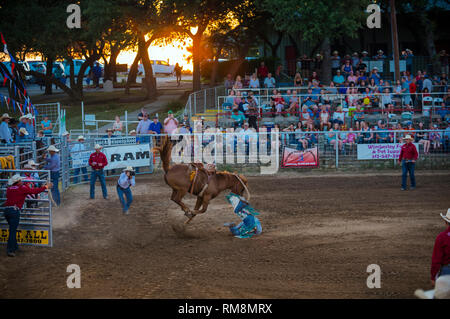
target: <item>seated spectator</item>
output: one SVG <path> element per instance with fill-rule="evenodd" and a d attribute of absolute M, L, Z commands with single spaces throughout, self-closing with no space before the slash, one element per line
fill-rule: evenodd
<path fill-rule="evenodd" d="M 311 77 L 310 76 L 311 81 L 315 81 L 319 82 L 320 78 L 319 80 L 319 76 L 316 71 L 313 71 Z"/>
<path fill-rule="evenodd" d="M 308 148 L 309 146 L 309 140 L 307 136 L 307 134 L 302 131 L 302 122 L 298 122 L 295 131 L 295 141 L 298 146 L 297 147 L 298 149 L 303 150 Z"/>
<path fill-rule="evenodd" d="M 348 82 L 351 83 L 357 84 L 358 82 L 358 76 L 353 74 L 353 71 L 350 71 L 348 76 L 347 79 Z M 359 73 L 359 71 L 356 72 Z"/>
<path fill-rule="evenodd" d="M 300 99 L 299 98 L 297 95 L 297 91 L 295 90 L 294 90 L 289 100 L 288 104 L 289 110 L 288 108 L 289 113 L 293 116 L 297 115 L 299 112 Z"/>
<path fill-rule="evenodd" d="M 374 142 L 374 135 L 372 130 L 369 126 L 367 122 L 362 122 L 361 127 L 362 125 L 361 131 L 363 132 L 359 133 L 358 134 L 358 143 L 361 144 L 370 144 Z"/>
<path fill-rule="evenodd" d="M 277 114 L 281 115 L 284 110 L 286 103 L 282 96 L 281 97 L 281 93 L 278 93 L 274 101 L 274 103 L 276 111 Z"/>
<path fill-rule="evenodd" d="M 344 64 L 342 65 L 341 69 L 341 73 L 346 77 L 348 77 L 350 74 L 351 72 L 353 75 L 353 68 L 350 60 L 346 60 Z"/>
<path fill-rule="evenodd" d="M 429 136 L 430 138 L 430 142 L 431 142 L 433 146 L 433 150 L 435 150 L 441 147 L 441 139 L 442 137 L 439 131 L 438 132 L 438 127 L 435 123 L 433 126 L 430 122 L 430 129 L 433 131 L 431 131 Z"/>
<path fill-rule="evenodd" d="M 239 111 L 239 109 L 235 107 L 232 111 L 231 117 L 233 120 L 233 125 L 234 129 L 238 129 L 236 128 L 241 127 L 245 120 L 245 116 L 243 112 Z"/>
<path fill-rule="evenodd" d="M 301 114 L 300 115 L 300 119 L 302 123 L 302 125 L 312 124 L 312 121 L 311 112 L 308 107 L 307 105 L 303 105 Z"/>
<path fill-rule="evenodd" d="M 224 84 L 224 85 L 226 89 L 227 90 L 232 89 L 232 88 L 234 84 L 234 80 L 233 82 L 231 74 L 227 74 Z"/>
<path fill-rule="evenodd" d="M 333 74 L 336 74 L 340 67 L 341 63 L 341 59 L 339 55 L 338 56 L 338 51 L 333 51 L 331 58 L 330 56 L 331 62 L 331 66 Z"/>
<path fill-rule="evenodd" d="M 356 135 L 357 134 L 353 133 L 353 128 L 350 128 L 349 131 L 350 131 L 343 140 L 343 144 L 344 143 L 348 145 L 352 146 L 356 144 Z"/>
<path fill-rule="evenodd" d="M 377 85 L 379 85 L 381 78 L 380 74 L 378 72 L 378 68 L 376 67 L 374 67 L 369 78 L 369 82 L 372 78 L 374 80 L 374 84 Z"/>
<path fill-rule="evenodd" d="M 241 91 L 236 91 L 236 96 L 234 98 L 234 104 L 239 105 L 241 102 L 242 104 L 242 98 Z"/>
<path fill-rule="evenodd" d="M 225 99 L 225 103 L 234 104 L 235 94 L 234 90 L 230 90 L 229 94 Z"/>
<path fill-rule="evenodd" d="M 334 82 L 330 82 L 330 84 L 326 91 L 328 94 L 337 95 L 338 93 L 337 88 L 335 86 Z"/>
<path fill-rule="evenodd" d="M 365 114 L 363 110 L 361 110 L 361 106 L 358 104 L 357 106 L 356 104 L 356 109 L 353 113 L 353 120 L 356 125 L 357 129 L 359 129 L 359 123 L 365 120 Z"/>
<path fill-rule="evenodd" d="M 377 53 L 377 55 L 372 58 L 375 60 L 381 60 L 386 59 L 386 56 L 385 56 L 383 51 L 382 50 L 378 50 Z"/>
<path fill-rule="evenodd" d="M 300 74 L 301 73 L 296 73 L 294 79 L 294 84 L 293 86 L 295 87 L 299 87 L 303 86 L 303 80 Z"/>
<path fill-rule="evenodd" d="M 450 114 L 450 112 L 446 106 L 444 102 L 443 101 L 440 105 L 440 108 L 435 112 L 441 117 L 442 121 L 445 121 L 448 114 Z"/>
<path fill-rule="evenodd" d="M 325 126 L 329 129 L 331 128 L 331 124 L 329 118 L 330 120 L 330 116 L 329 114 L 324 106 L 319 104 L 320 116 L 320 130 L 323 131 Z"/>
<path fill-rule="evenodd" d="M 267 77 L 264 80 L 264 86 L 267 88 L 275 88 L 276 86 L 275 87 L 276 82 L 274 78 L 273 78 L 271 73 L 268 73 Z"/>
<path fill-rule="evenodd" d="M 325 135 L 328 142 L 328 143 L 333 145 L 335 151 L 337 147 L 338 147 L 340 151 L 341 151 L 343 147 L 343 143 L 341 139 L 340 138 L 340 134 L 336 134 L 336 132 L 339 132 L 339 128 L 338 124 L 335 124 L 332 129 L 330 129 L 329 133 Z"/>
<path fill-rule="evenodd" d="M 341 71 L 339 70 L 337 70 L 336 73 L 336 75 L 334 76 L 332 81 L 338 86 L 342 86 L 345 81 L 345 79 L 343 75 L 341 75 Z"/>
<path fill-rule="evenodd" d="M 394 111 L 394 106 L 392 96 L 388 88 L 386 88 L 381 96 L 381 101 L 380 105 L 382 113 L 383 115 L 384 113 L 384 111 L 387 107 L 387 114 L 395 112 Z"/>
<path fill-rule="evenodd" d="M 423 131 L 421 131 L 425 129 L 424 126 L 423 122 L 419 122 L 418 126 L 418 130 L 422 130 L 420 131 L 422 132 L 416 132 L 415 139 L 416 142 L 420 144 L 423 144 L 424 150 L 424 154 L 429 154 L 429 151 L 431 143 L 429 139 L 428 133 Z"/>
<path fill-rule="evenodd" d="M 250 79 L 249 84 L 249 88 L 251 88 L 256 89 L 260 87 L 260 83 L 256 73 L 253 73 Z"/>
<path fill-rule="evenodd" d="M 233 89 L 241 89 L 243 88 L 243 84 L 241 80 L 241 76 L 237 74 L 236 79 L 233 85 Z"/>
<path fill-rule="evenodd" d="M 392 141 L 388 131 L 387 130 L 387 129 L 384 122 L 379 120 L 378 125 L 379 123 L 377 131 L 376 136 L 377 143 L 391 143 Z"/>
<path fill-rule="evenodd" d="M 336 123 L 340 126 L 344 124 L 345 122 L 345 114 L 342 110 L 342 107 L 340 106 L 339 105 L 334 113 L 333 112 L 332 121 L 330 121 L 334 124 Z"/>

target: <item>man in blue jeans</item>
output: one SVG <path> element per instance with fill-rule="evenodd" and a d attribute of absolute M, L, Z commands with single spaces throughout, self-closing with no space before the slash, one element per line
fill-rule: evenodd
<path fill-rule="evenodd" d="M 38 188 L 26 185 L 21 181 L 25 178 L 17 174 L 8 179 L 8 187 L 6 191 L 6 200 L 3 206 L 4 212 L 4 216 L 9 226 L 9 235 L 7 245 L 7 255 L 10 257 L 15 257 L 15 254 L 18 249 L 17 240 L 17 229 L 19 225 L 21 209 L 24 205 L 27 195 L 38 194 L 52 187 L 52 184 L 50 183 Z"/>
<path fill-rule="evenodd" d="M 119 178 L 117 186 L 117 190 L 118 196 L 122 206 L 124 214 L 128 215 L 128 210 L 130 207 L 133 200 L 131 189 L 131 186 L 135 187 L 135 174 L 133 168 L 129 166 L 125 169 L 124 169 Z M 127 197 L 125 202 L 124 195 Z"/>
<path fill-rule="evenodd" d="M 414 190 L 416 186 L 416 182 L 414 172 L 415 167 L 415 163 L 418 157 L 418 153 L 416 148 L 414 144 L 412 143 L 413 139 L 410 134 L 404 137 L 405 143 L 401 148 L 400 156 L 399 157 L 398 162 L 402 164 L 402 191 L 406 190 L 407 180 L 407 175 L 409 171 L 411 183 L 410 190 Z"/>
<path fill-rule="evenodd" d="M 105 154 L 101 152 L 102 146 L 96 143 L 95 147 L 95 152 L 90 155 L 89 162 L 90 167 L 91 166 L 92 170 L 90 182 L 90 198 L 93 199 L 95 198 L 95 185 L 97 178 L 101 181 L 100 182 L 104 199 L 107 199 L 107 190 L 105 180 L 104 169 L 108 164 L 108 162 Z"/>
<path fill-rule="evenodd" d="M 50 170 L 50 176 L 53 186 L 51 190 L 52 196 L 57 206 L 60 206 L 61 201 L 60 198 L 60 194 L 58 186 L 59 182 L 60 170 L 60 157 L 58 153 L 59 151 L 53 144 L 47 150 L 50 154 L 50 158 L 44 153 L 44 157 L 47 162 L 44 167 L 45 170 Z"/>

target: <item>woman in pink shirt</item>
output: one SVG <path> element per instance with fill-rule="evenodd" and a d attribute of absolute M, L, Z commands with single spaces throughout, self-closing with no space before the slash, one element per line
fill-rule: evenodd
<path fill-rule="evenodd" d="M 171 134 L 177 129 L 178 125 L 178 120 L 173 116 L 173 112 L 171 110 L 168 112 L 168 116 L 164 121 L 164 129 L 167 134 Z"/>

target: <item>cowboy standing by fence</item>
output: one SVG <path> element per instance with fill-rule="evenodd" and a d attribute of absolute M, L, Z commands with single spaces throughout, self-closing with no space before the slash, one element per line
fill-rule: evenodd
<path fill-rule="evenodd" d="M 433 285 L 438 277 L 445 275 L 450 275 L 450 209 L 448 209 L 446 215 L 440 214 L 440 216 L 445 220 L 446 230 L 442 232 L 437 236 L 434 247 L 432 256 L 431 275 L 431 280 Z"/>
<path fill-rule="evenodd" d="M 89 162 L 90 167 L 91 166 L 92 170 L 90 182 L 90 198 L 93 199 L 95 198 L 95 184 L 98 176 L 101 186 L 104 199 L 107 199 L 107 190 L 105 180 L 104 169 L 108 164 L 108 162 L 105 154 L 101 152 L 102 146 L 96 143 L 95 147 L 95 152 L 90 155 Z"/>
<path fill-rule="evenodd" d="M 413 139 L 410 135 L 405 135 L 404 139 L 406 143 L 402 145 L 400 154 L 398 162 L 402 164 L 402 186 L 401 190 L 406 190 L 407 182 L 407 175 L 409 171 L 411 183 L 411 190 L 415 189 L 416 183 L 414 172 L 415 168 L 415 163 L 418 157 L 418 153 L 416 148 L 414 144 L 412 143 Z"/>
<path fill-rule="evenodd" d="M 51 154 L 49 158 L 45 153 L 43 156 L 47 162 L 44 167 L 45 170 L 50 170 L 50 175 L 53 186 L 51 190 L 53 198 L 57 206 L 59 206 L 61 202 L 59 188 L 58 188 L 60 172 L 60 157 L 58 153 L 59 151 L 53 144 L 46 150 Z"/>
<path fill-rule="evenodd" d="M 135 187 L 135 173 L 132 167 L 128 166 L 123 171 L 120 176 L 118 180 L 117 189 L 118 196 L 122 206 L 124 214 L 129 215 L 128 210 L 130 207 L 133 200 L 131 189 L 131 186 Z M 124 194 L 127 199 L 125 203 Z"/>
<path fill-rule="evenodd" d="M 4 216 L 9 225 L 9 236 L 7 246 L 7 255 L 14 258 L 15 253 L 18 249 L 16 234 L 20 219 L 20 213 L 25 201 L 25 198 L 29 195 L 34 194 L 38 194 L 53 187 L 52 183 L 48 183 L 41 187 L 37 188 L 30 187 L 22 183 L 23 177 L 17 174 L 8 180 L 8 187 L 6 191 L 6 202 L 3 204 L 4 208 Z"/>

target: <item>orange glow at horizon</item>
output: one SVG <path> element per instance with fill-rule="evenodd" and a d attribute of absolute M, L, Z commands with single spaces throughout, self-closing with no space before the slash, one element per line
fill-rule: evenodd
<path fill-rule="evenodd" d="M 188 58 L 192 54 L 186 49 L 193 44 L 191 38 L 183 40 L 175 40 L 169 43 L 165 44 L 155 44 L 150 46 L 148 50 L 150 60 L 163 60 L 167 62 L 171 65 L 175 65 L 177 63 L 184 68 L 182 70 L 190 70 L 192 73 L 193 67 L 192 61 L 188 62 Z M 126 63 L 130 67 L 133 62 L 137 52 L 129 51 L 122 51 L 119 55 L 116 62 L 121 64 Z"/>

